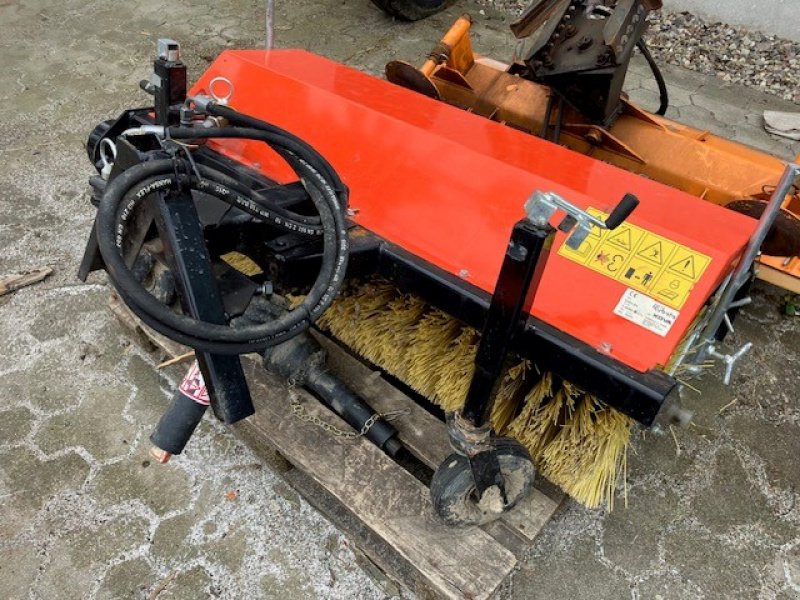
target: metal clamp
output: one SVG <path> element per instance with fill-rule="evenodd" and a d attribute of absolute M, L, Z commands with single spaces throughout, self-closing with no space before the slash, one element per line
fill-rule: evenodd
<path fill-rule="evenodd" d="M 753 345 L 753 342 L 748 342 L 736 352 L 732 354 L 719 353 L 715 345 L 710 345 L 708 349 L 708 355 L 721 361 L 725 364 L 725 374 L 723 380 L 725 385 L 729 385 L 731 381 L 734 368 L 739 359 L 752 349 Z"/>
<path fill-rule="evenodd" d="M 613 210 L 608 218 L 604 221 L 594 216 L 553 192 L 544 192 L 536 191 L 525 204 L 525 209 L 529 220 L 534 224 L 541 227 L 546 225 L 557 210 L 561 210 L 567 214 L 557 228 L 566 233 L 572 232 L 566 240 L 567 246 L 577 250 L 591 233 L 592 227 L 597 227 L 604 230 L 614 230 L 626 220 L 639 204 L 639 200 L 632 194 L 626 194 L 622 200 Z"/>
<path fill-rule="evenodd" d="M 736 295 L 749 279 L 755 261 L 760 253 L 762 244 L 771 230 L 780 212 L 783 203 L 800 175 L 800 165 L 789 163 L 780 181 L 776 187 L 752 237 L 737 266 L 720 293 L 720 297 L 699 338 L 699 348 L 692 362 L 699 365 L 710 355 L 722 359 L 727 364 L 727 372 L 733 368 L 723 355 L 713 355 L 717 332 L 723 324 L 729 325 L 728 312 L 739 305 L 746 304 L 748 300 L 736 300 Z M 734 363 L 746 350 L 742 349 L 734 355 Z M 730 378 L 726 371 L 727 383 Z"/>

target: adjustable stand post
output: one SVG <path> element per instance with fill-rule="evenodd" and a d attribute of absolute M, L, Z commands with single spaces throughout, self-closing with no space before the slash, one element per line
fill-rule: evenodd
<path fill-rule="evenodd" d="M 493 406 L 497 383 L 513 337 L 530 310 L 544 270 L 556 230 L 547 223 L 536 224 L 524 218 L 514 226 L 483 330 L 475 361 L 475 369 L 463 410 L 450 419 L 450 435 L 454 447 L 468 458 L 479 499 L 490 487 L 497 486 L 505 499 L 505 485 L 488 420 Z"/>
<path fill-rule="evenodd" d="M 185 312 L 196 319 L 222 325 L 227 324 L 227 318 L 205 243 L 202 226 L 189 190 L 160 192 L 154 202 L 156 210 L 156 222 L 167 262 L 174 277 L 178 294 Z M 225 423 L 234 423 L 255 413 L 250 394 L 238 356 L 197 352 L 197 360 L 202 379 L 196 378 L 200 394 L 187 396 L 184 389 L 178 391 L 170 408 L 159 423 L 151 439 L 158 448 L 168 454 L 180 453 L 205 412 L 205 398 L 207 397 L 216 416 Z M 199 407 L 186 402 L 187 397 Z"/>
<path fill-rule="evenodd" d="M 638 198 L 630 194 L 626 195 L 604 222 L 554 193 L 535 192 L 526 205 L 527 217 L 514 226 L 487 316 L 475 361 L 475 370 L 462 411 L 448 416 L 449 432 L 453 448 L 468 459 L 478 499 L 493 486 L 498 488 L 506 505 L 508 501 L 494 436 L 489 421 L 502 368 L 515 334 L 520 330 L 530 311 L 543 274 L 556 231 L 549 221 L 558 210 L 566 213 L 558 228 L 569 234 L 566 244 L 577 249 L 585 239 L 593 227 L 612 230 L 620 226 L 639 204 Z"/>

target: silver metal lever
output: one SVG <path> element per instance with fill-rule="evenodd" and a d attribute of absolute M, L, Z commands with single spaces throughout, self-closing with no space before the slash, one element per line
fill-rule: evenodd
<path fill-rule="evenodd" d="M 724 354 L 719 352 L 715 345 L 711 345 L 708 350 L 708 355 L 721 361 L 725 364 L 725 374 L 723 380 L 726 386 L 730 384 L 734 368 L 739 359 L 752 349 L 753 345 L 753 342 L 748 342 L 733 354 Z"/>
<path fill-rule="evenodd" d="M 597 227 L 603 230 L 612 230 L 621 225 L 639 204 L 639 200 L 631 194 L 627 194 L 605 221 L 588 213 L 554 192 L 547 192 L 535 191 L 525 204 L 525 210 L 530 221 L 536 225 L 543 227 L 548 223 L 557 210 L 562 210 L 566 215 L 559 224 L 558 229 L 569 234 L 566 243 L 569 247 L 577 250 L 591 233 L 592 227 Z"/>

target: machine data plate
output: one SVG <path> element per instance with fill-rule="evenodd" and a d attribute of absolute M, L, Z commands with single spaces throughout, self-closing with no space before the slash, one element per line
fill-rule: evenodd
<path fill-rule="evenodd" d="M 711 258 L 686 246 L 682 245 L 637 226 L 625 222 L 612 232 L 593 227 L 591 234 L 577 251 L 563 243 L 557 254 L 587 267 L 628 287 L 641 292 L 666 305 L 679 310 L 685 305 L 693 288 L 703 275 L 711 262 Z M 588 208 L 589 213 L 604 220 L 609 216 L 596 208 Z"/>

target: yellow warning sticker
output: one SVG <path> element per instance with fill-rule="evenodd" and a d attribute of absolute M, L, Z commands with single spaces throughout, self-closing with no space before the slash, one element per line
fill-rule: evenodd
<path fill-rule="evenodd" d="M 564 244 L 558 250 L 559 255 L 596 271 L 629 287 L 644 293 L 664 304 L 680 310 L 687 301 L 694 286 L 701 278 L 711 262 L 711 258 L 690 248 L 631 224 L 625 223 L 613 231 L 603 231 L 593 227 L 591 234 L 576 251 Z M 589 213 L 602 219 L 606 218 L 608 214 L 590 207 Z"/>

